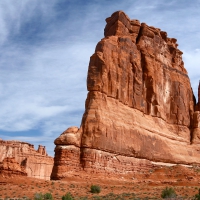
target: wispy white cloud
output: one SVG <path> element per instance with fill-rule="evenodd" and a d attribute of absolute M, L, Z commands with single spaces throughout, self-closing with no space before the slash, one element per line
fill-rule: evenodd
<path fill-rule="evenodd" d="M 50 20 L 54 13 L 54 9 L 55 1 L 49 0 L 48 2 L 40 1 L 33 1 L 29 0 L 23 1 L 7 0 L 9 1 L 1 1 L 0 4 L 0 44 L 6 42 L 8 42 L 9 37 L 20 33 L 20 30 L 25 23 L 29 23 L 32 20 L 39 15 L 40 16 L 40 20 L 45 20 L 46 22 Z"/>
<path fill-rule="evenodd" d="M 71 112 L 74 110 L 84 110 L 84 102 L 86 95 L 86 74 L 88 62 L 85 58 L 89 58 L 93 51 L 93 49 L 90 44 L 73 44 L 70 48 L 62 44 L 52 48 L 40 47 L 34 51 L 31 55 L 27 55 L 28 59 L 23 61 L 23 67 L 18 65 L 19 71 L 14 64 L 12 69 L 2 67 L 0 70 L 2 75 L 1 89 L 2 93 L 0 95 L 1 99 L 2 110 L 0 114 L 0 127 L 6 130 L 21 131 L 23 127 L 20 125 L 24 123 L 24 130 L 26 130 L 28 125 L 30 129 L 34 127 L 37 121 L 60 114 L 64 112 Z M 18 52 L 17 57 L 22 56 L 26 56 L 25 52 Z M 10 61 L 6 60 L 7 56 L 3 60 L 4 64 L 9 65 Z M 29 119 L 34 123 L 30 127 Z M 81 52 L 85 47 L 88 52 Z M 16 127 L 14 122 L 14 121 L 16 121 Z M 18 58 L 14 59 L 18 61 Z"/>

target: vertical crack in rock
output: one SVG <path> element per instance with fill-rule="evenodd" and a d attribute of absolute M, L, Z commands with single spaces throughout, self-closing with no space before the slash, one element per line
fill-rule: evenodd
<path fill-rule="evenodd" d="M 192 131 L 191 132 L 191 143 L 194 144 L 200 144 L 200 83 L 199 81 L 198 92 L 198 102 L 196 105 L 196 100 L 194 94 L 193 95 L 194 103 L 195 107 L 195 111 L 192 119 L 193 119 L 191 127 L 193 127 Z"/>

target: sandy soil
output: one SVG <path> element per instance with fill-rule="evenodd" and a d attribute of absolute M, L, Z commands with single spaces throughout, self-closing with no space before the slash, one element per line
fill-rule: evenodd
<path fill-rule="evenodd" d="M 51 193 L 54 199 L 61 199 L 68 191 L 77 199 L 150 199 L 161 199 L 161 192 L 166 187 L 173 187 L 178 195 L 178 199 L 192 199 L 193 196 L 198 193 L 198 189 L 200 188 L 200 168 L 196 167 L 189 168 L 181 166 L 176 166 L 168 167 L 159 167 L 150 171 L 133 174 L 122 175 L 117 177 L 88 175 L 79 175 L 66 178 L 65 180 L 49 181 L 13 175 L 7 176 L 0 174 L 0 199 L 9 198 L 24 198 L 34 199 L 35 193 Z M 92 184 L 101 186 L 101 192 L 98 194 L 93 194 L 89 191 Z M 103 197 L 107 194 L 107 198 Z"/>

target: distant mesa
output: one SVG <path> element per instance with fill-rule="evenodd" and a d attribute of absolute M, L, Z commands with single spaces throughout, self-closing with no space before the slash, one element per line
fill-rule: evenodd
<path fill-rule="evenodd" d="M 139 20 L 130 20 L 128 16 L 122 11 L 117 11 L 106 19 L 107 24 L 104 30 L 105 37 L 96 45 L 95 53 L 91 56 L 88 70 L 87 83 L 88 94 L 85 104 L 85 112 L 83 116 L 80 128 L 76 127 L 70 127 L 55 140 L 55 152 L 54 165 L 51 177 L 53 179 L 62 179 L 74 174 L 85 172 L 92 174 L 120 174 L 136 172 L 142 170 L 148 170 L 154 165 L 161 162 L 165 164 L 200 164 L 200 158 L 199 154 L 200 148 L 200 86 L 197 105 L 192 89 L 189 78 L 182 59 L 182 52 L 177 48 L 178 44 L 176 39 L 167 37 L 167 33 L 159 29 L 140 22 Z"/>
<path fill-rule="evenodd" d="M 43 179 L 49 180 L 52 171 L 53 165 L 53 158 L 49 156 L 48 156 L 46 151 L 45 146 L 40 145 L 39 144 L 37 152 L 34 148 L 34 145 L 25 142 L 15 141 L 8 141 L 0 140 L 0 176 L 10 176 L 17 175 Z"/>

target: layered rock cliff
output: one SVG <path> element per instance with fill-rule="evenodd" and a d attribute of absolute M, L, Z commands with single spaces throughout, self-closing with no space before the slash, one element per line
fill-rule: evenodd
<path fill-rule="evenodd" d="M 20 165 L 15 159 L 15 158 L 10 157 L 6 157 L 6 159 L 5 157 L 1 163 L 0 161 L 0 175 L 3 176 L 10 176 L 14 175 L 27 176 L 27 174 L 25 170 L 24 166 Z"/>
<path fill-rule="evenodd" d="M 25 142 L 13 141 L 8 141 L 0 140 L 0 174 L 11 174 L 26 175 L 30 177 L 39 178 L 49 180 L 52 171 L 53 165 L 53 158 L 47 155 L 46 151 L 44 146 L 40 145 L 39 144 L 38 150 L 34 150 L 34 145 Z"/>
<path fill-rule="evenodd" d="M 182 52 L 177 48 L 178 44 L 176 39 L 167 37 L 167 33 L 151 26 L 141 23 L 137 20 L 130 20 L 126 14 L 121 11 L 112 14 L 112 16 L 106 19 L 107 24 L 104 31 L 105 36 L 97 45 L 94 53 L 91 57 L 88 72 L 87 82 L 88 94 L 85 105 L 85 112 L 82 119 L 81 127 L 70 127 L 55 140 L 55 154 L 53 171 L 51 177 L 53 179 L 60 179 L 81 170 L 97 173 L 124 173 L 137 171 L 143 169 L 149 169 L 156 162 L 187 164 L 200 164 L 199 146 L 200 140 L 200 107 L 195 101 L 189 78 L 182 59 Z"/>

